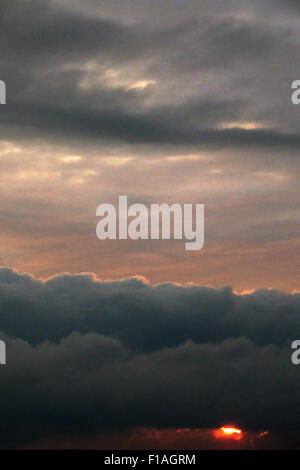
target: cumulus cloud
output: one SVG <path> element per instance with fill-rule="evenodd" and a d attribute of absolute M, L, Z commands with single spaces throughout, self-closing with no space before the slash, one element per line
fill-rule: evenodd
<path fill-rule="evenodd" d="M 4 267 L 0 272 L 1 330 L 12 337 L 22 339 L 34 345 L 44 341 L 58 342 L 75 331 L 85 334 L 92 333 L 102 334 L 119 340 L 131 350 L 143 353 L 180 345 L 190 340 L 198 344 L 210 342 L 217 343 L 229 338 L 246 337 L 256 344 L 261 346 L 271 344 L 283 346 L 294 338 L 295 330 L 299 325 L 300 294 L 289 294 L 278 291 L 264 290 L 241 296 L 234 294 L 230 288 L 216 289 L 191 285 L 186 287 L 174 284 L 161 284 L 153 286 L 138 277 L 120 281 L 104 282 L 94 279 L 92 275 L 74 275 L 66 274 L 54 277 L 44 282 L 27 275 L 23 275 Z"/>
<path fill-rule="evenodd" d="M 2 406 L 1 427 L 1 440 L 4 446 L 18 445 L 60 434 L 86 434 L 132 428 L 139 426 L 212 428 L 228 422 L 236 422 L 247 429 L 300 430 L 300 422 L 297 418 L 299 375 L 290 360 L 290 343 L 299 327 L 299 295 L 290 295 L 267 290 L 244 296 L 236 296 L 229 288 L 218 290 L 195 286 L 182 286 L 170 284 L 153 286 L 138 278 L 112 282 L 101 282 L 88 275 L 61 275 L 44 282 L 8 269 L 0 269 L 1 338 L 7 341 L 7 365 L 1 369 L 2 382 L 0 396 Z"/>

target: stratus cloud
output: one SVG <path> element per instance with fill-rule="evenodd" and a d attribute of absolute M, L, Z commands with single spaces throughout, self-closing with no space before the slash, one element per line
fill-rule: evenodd
<path fill-rule="evenodd" d="M 2 132 L 17 139 L 21 136 L 40 137 L 53 141 L 66 139 L 73 144 L 74 138 L 127 142 L 131 144 L 165 144 L 186 146 L 241 147 L 299 148 L 298 127 L 295 123 L 295 112 L 286 93 L 292 78 L 286 72 L 297 74 L 296 61 L 298 50 L 296 33 L 293 27 L 285 28 L 251 20 L 232 17 L 221 19 L 211 15 L 206 18 L 170 26 L 166 25 L 156 32 L 148 23 L 125 24 L 117 20 L 91 16 L 57 6 L 53 2 L 34 0 L 26 1 L 14 0 L 4 11 L 0 33 L 2 52 L 1 74 L 9 85 L 10 103 L 2 112 Z M 246 118 L 254 122 L 271 121 L 275 130 L 267 128 L 256 130 L 219 130 L 220 122 L 242 122 Z M 125 85 L 115 87 L 104 79 L 108 71 L 123 75 Z M 141 90 L 129 86 L 148 80 L 156 84 Z M 186 91 L 184 100 L 180 99 L 183 87 Z M 82 88 L 82 83 L 91 84 Z M 257 80 L 258 72 L 262 79 Z"/>

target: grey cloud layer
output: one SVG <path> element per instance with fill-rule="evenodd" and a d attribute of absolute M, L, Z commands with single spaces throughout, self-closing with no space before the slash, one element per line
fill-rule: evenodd
<path fill-rule="evenodd" d="M 33 344 L 47 340 L 57 342 L 76 331 L 83 334 L 96 333 L 116 338 L 133 351 L 146 352 L 180 345 L 191 339 L 194 343 L 221 342 L 228 338 L 236 338 L 245 336 L 258 345 L 276 344 L 282 347 L 294 338 L 295 328 L 299 329 L 300 294 L 291 295 L 275 291 L 258 291 L 250 295 L 240 296 L 234 294 L 229 287 L 219 290 L 197 286 L 183 287 L 172 284 L 162 284 L 153 287 L 137 278 L 116 282 L 96 282 L 91 275 L 63 275 L 52 278 L 44 283 L 25 275 L 20 275 L 10 269 L 3 268 L 0 272 L 1 331 L 12 337 L 21 338 Z"/>
<path fill-rule="evenodd" d="M 17 135 L 32 137 L 40 135 L 52 140 L 64 138 L 88 138 L 151 144 L 169 144 L 187 146 L 250 146 L 299 148 L 298 126 L 288 124 L 296 112 L 290 104 L 289 87 L 292 80 L 296 78 L 297 34 L 292 27 L 274 27 L 267 23 L 235 18 L 217 18 L 213 15 L 154 30 L 147 24 L 123 24 L 112 19 L 84 15 L 66 8 L 60 8 L 47 1 L 13 1 L 3 16 L 0 34 L 2 53 L 1 73 L 9 87 L 9 106 L 1 110 L 3 131 L 9 136 Z M 115 86 L 101 82 L 108 68 L 118 68 L 136 79 L 150 76 L 156 80 L 156 85 L 141 92 L 121 84 Z M 219 130 L 218 124 L 240 120 L 271 120 L 275 126 L 273 130 L 266 128 L 259 130 Z M 79 86 L 83 79 L 97 80 L 95 84 L 84 90 Z M 88 68 L 92 62 L 96 65 L 97 73 Z M 295 70 L 295 76 L 289 76 L 288 70 Z M 160 106 L 161 96 L 165 104 Z"/>
<path fill-rule="evenodd" d="M 0 270 L 1 337 L 8 342 L 8 365 L 1 369 L 1 441 L 3 446 L 12 446 L 57 434 L 97 433 L 104 430 L 144 425 L 161 427 L 176 426 L 214 427 L 226 422 L 235 422 L 247 428 L 260 429 L 300 430 L 298 390 L 300 384 L 298 370 L 290 361 L 290 343 L 299 329 L 300 296 L 268 291 L 263 291 L 240 297 L 234 295 L 230 289 L 217 290 L 198 287 L 182 287 L 170 284 L 153 287 L 137 279 L 106 283 L 97 282 L 87 275 L 63 275 L 49 280 L 45 283 L 7 269 Z"/>

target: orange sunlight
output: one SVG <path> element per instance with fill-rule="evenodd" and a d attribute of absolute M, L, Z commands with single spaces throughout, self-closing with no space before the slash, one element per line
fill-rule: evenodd
<path fill-rule="evenodd" d="M 214 434 L 216 438 L 232 438 L 236 440 L 238 440 L 242 438 L 243 436 L 242 430 L 234 427 L 232 426 L 224 426 L 214 431 Z"/>

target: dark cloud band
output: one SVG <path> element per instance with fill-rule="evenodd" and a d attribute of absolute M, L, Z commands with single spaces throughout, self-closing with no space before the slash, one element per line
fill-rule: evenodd
<path fill-rule="evenodd" d="M 139 279 L 100 283 L 87 275 L 62 275 L 43 282 L 4 268 L 0 272 L 1 335 L 7 344 L 7 365 L 1 371 L 1 439 L 4 446 L 15 445 L 58 434 L 86 434 L 138 426 L 176 427 L 215 427 L 225 422 L 236 422 L 248 429 L 300 429 L 300 422 L 297 417 L 299 378 L 297 367 L 293 366 L 290 359 L 290 343 L 299 329 L 300 296 L 271 291 L 261 291 L 245 296 L 235 296 L 229 288 L 218 290 L 194 286 L 185 287 L 169 284 L 153 287 Z"/>

